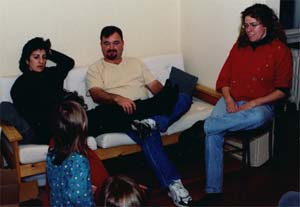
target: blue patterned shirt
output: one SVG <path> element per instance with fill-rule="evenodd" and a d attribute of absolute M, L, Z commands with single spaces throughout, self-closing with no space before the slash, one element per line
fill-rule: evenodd
<path fill-rule="evenodd" d="M 87 158 L 77 153 L 73 153 L 67 158 L 63 161 L 61 165 L 55 165 L 51 162 L 54 158 L 54 156 L 51 152 L 47 154 L 47 175 L 48 181 L 50 188 L 50 202 L 51 206 L 95 206 L 93 198 L 92 186 L 91 182 L 89 162 Z"/>

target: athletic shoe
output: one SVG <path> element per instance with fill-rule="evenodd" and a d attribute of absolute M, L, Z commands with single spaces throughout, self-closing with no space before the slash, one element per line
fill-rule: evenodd
<path fill-rule="evenodd" d="M 182 180 L 177 180 L 170 184 L 169 186 L 169 190 L 168 194 L 172 199 L 175 205 L 179 207 L 188 206 L 190 206 L 192 201 L 192 199 L 188 192 L 184 187 L 181 181 Z"/>

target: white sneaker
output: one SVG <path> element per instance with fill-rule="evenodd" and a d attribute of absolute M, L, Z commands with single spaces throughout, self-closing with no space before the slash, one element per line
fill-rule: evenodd
<path fill-rule="evenodd" d="M 169 185 L 169 190 L 168 194 L 172 199 L 175 205 L 179 207 L 188 206 L 191 204 L 192 199 L 188 192 L 184 187 L 180 179 L 175 181 Z"/>
<path fill-rule="evenodd" d="M 152 119 L 145 119 L 141 120 L 134 120 L 131 125 L 131 128 L 133 131 L 139 138 L 143 139 L 151 135 L 152 130 L 156 130 L 156 122 Z"/>

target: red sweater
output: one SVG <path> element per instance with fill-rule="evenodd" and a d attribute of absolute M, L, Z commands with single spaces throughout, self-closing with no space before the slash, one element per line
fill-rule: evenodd
<path fill-rule="evenodd" d="M 249 101 L 256 98 L 265 96 L 271 93 L 277 88 L 291 88 L 292 72 L 292 59 L 290 49 L 284 44 L 278 40 L 273 40 L 271 43 L 259 46 L 254 51 L 251 46 L 240 48 L 239 49 L 237 43 L 235 43 L 225 63 L 222 68 L 216 83 L 216 88 L 220 93 L 222 88 L 226 86 L 230 87 L 230 92 L 235 101 L 241 101 L 239 100 Z"/>

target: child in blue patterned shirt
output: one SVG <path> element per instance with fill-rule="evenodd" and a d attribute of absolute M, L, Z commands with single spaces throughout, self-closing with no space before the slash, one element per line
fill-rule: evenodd
<path fill-rule="evenodd" d="M 53 118 L 53 131 L 55 143 L 54 147 L 50 147 L 47 156 L 47 176 L 50 189 L 50 206 L 95 206 L 93 196 L 89 162 L 87 156 L 87 149 L 88 147 L 86 143 L 87 137 L 87 117 L 84 109 L 77 103 L 73 101 L 66 101 L 58 106 Z"/>

